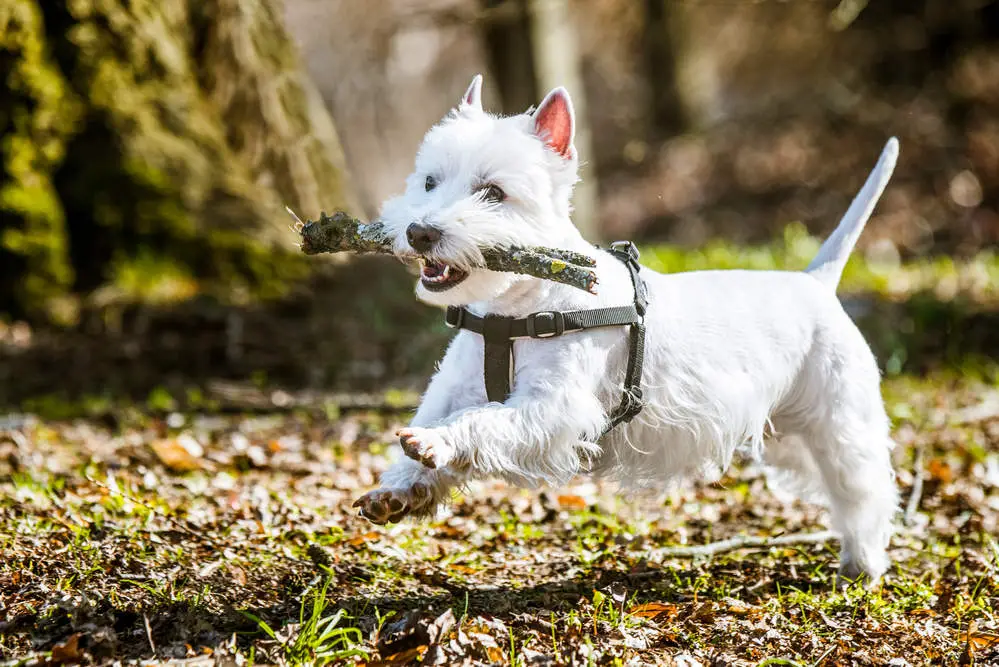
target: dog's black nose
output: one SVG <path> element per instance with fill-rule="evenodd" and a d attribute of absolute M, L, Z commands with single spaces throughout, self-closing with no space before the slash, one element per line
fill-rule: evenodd
<path fill-rule="evenodd" d="M 408 226 L 406 233 L 408 242 L 417 252 L 422 253 L 430 251 L 436 243 L 441 237 L 441 230 L 431 225 L 420 223 L 414 223 Z"/>

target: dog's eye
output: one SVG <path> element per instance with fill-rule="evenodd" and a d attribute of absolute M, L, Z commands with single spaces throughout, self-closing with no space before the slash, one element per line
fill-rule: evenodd
<path fill-rule="evenodd" d="M 438 183 L 436 179 L 432 176 L 428 175 L 425 181 L 425 191 L 429 192 L 436 188 Z"/>
<path fill-rule="evenodd" d="M 500 203 L 504 201 L 506 197 L 505 192 L 498 186 L 494 184 L 484 186 L 481 190 L 484 194 L 484 199 L 489 202 L 496 203 Z"/>

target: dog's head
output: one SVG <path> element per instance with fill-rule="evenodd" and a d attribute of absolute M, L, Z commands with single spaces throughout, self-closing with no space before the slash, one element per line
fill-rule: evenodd
<path fill-rule="evenodd" d="M 386 202 L 380 218 L 394 241 L 394 251 L 401 256 L 419 256 L 422 271 L 416 293 L 421 300 L 440 305 L 460 305 L 497 298 L 525 277 L 474 268 L 482 261 L 479 247 L 536 246 L 557 246 L 577 233 L 569 218 L 571 190 L 577 179 L 577 156 L 573 145 L 574 117 L 570 96 L 560 87 L 549 93 L 537 108 L 513 117 L 499 117 L 484 112 L 481 105 L 481 76 L 475 77 L 458 106 L 426 134 L 417 156 L 413 173 L 408 178 L 405 193 Z"/>

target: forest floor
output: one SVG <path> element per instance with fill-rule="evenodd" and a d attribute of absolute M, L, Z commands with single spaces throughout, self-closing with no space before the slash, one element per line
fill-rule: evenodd
<path fill-rule="evenodd" d="M 903 665 L 999 664 L 999 392 L 993 379 L 937 375 L 886 380 L 884 393 L 895 424 L 896 462 L 903 504 L 914 503 L 891 546 L 892 570 L 877 590 L 834 589 L 838 543 L 736 549 L 701 558 L 655 557 L 659 547 L 705 544 L 739 535 L 768 537 L 824 529 L 822 510 L 772 495 L 756 465 L 739 465 L 718 483 L 697 483 L 660 498 L 625 495 L 585 479 L 568 488 L 534 493 L 487 482 L 470 487 L 438 521 L 377 527 L 357 517 L 350 503 L 372 485 L 388 461 L 387 445 L 405 410 L 277 410 L 252 414 L 157 412 L 129 409 L 69 421 L 8 414 L 0 426 L 0 664 L 40 665 L 154 660 L 190 664 L 310 664 L 321 661 L 382 665 L 425 664 Z"/>
<path fill-rule="evenodd" d="M 0 666 L 127 662 L 189 664 L 472 664 L 851 665 L 999 664 L 999 371 L 993 357 L 999 346 L 999 258 L 989 253 L 963 263 L 940 257 L 883 270 L 855 260 L 844 275 L 844 301 L 887 369 L 883 389 L 897 444 L 894 456 L 904 513 L 891 546 L 892 569 L 877 589 L 836 589 L 837 541 L 783 545 L 767 540 L 825 529 L 824 511 L 771 493 L 758 466 L 743 461 L 716 483 L 699 482 L 660 496 L 623 493 L 584 477 L 568 488 L 527 491 L 487 482 L 473 484 L 435 521 L 377 527 L 358 517 L 350 504 L 374 484 L 388 463 L 393 434 L 417 399 L 404 391 L 373 394 L 274 390 L 281 373 L 204 390 L 149 385 L 169 372 L 201 368 L 176 342 L 204 339 L 204 321 L 174 315 L 185 324 L 160 348 L 125 329 L 65 339 L 57 346 L 19 326 L 0 327 L 0 380 L 8 400 L 44 387 L 82 387 L 82 399 L 43 395 L 0 409 Z M 295 351 L 307 366 L 321 359 L 379 354 L 391 336 L 398 348 L 436 349 L 448 334 L 368 327 L 329 329 L 310 322 L 317 311 L 343 312 L 344 288 L 300 297 L 310 308 L 246 315 L 245 363 L 268 369 Z M 818 243 L 792 228 L 778 244 L 750 250 L 711 244 L 698 253 L 649 248 L 642 260 L 659 270 L 801 267 Z M 708 544 L 739 536 L 757 539 L 752 546 L 684 558 L 664 549 Z M 114 396 L 111 383 L 141 375 L 140 397 Z M 387 282 L 383 294 L 398 294 L 396 315 L 410 312 L 411 297 Z M 216 359 L 227 340 L 217 331 L 201 357 Z M 419 331 L 426 312 L 390 319 Z"/>

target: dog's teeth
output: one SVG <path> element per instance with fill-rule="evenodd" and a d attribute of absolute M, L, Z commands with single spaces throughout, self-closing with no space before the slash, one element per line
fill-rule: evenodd
<path fill-rule="evenodd" d="M 449 276 L 450 272 L 450 265 L 445 265 L 441 277 L 442 280 L 446 280 Z"/>

